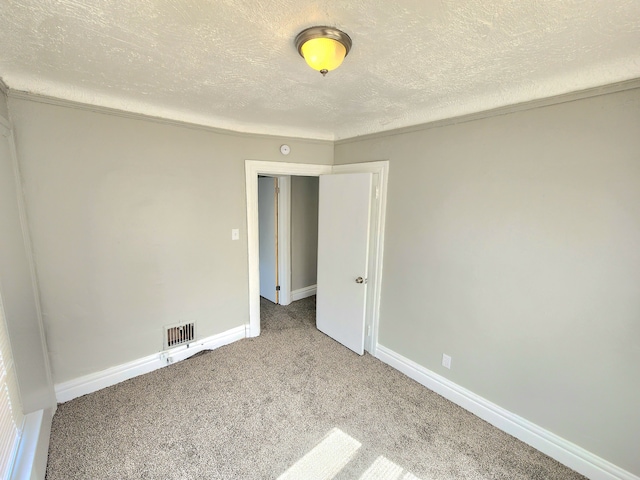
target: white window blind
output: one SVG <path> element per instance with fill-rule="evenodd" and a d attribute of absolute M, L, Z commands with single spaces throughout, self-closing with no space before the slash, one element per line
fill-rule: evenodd
<path fill-rule="evenodd" d="M 7 479 L 12 467 L 19 442 L 23 423 L 23 418 L 13 363 L 10 343 L 5 320 L 2 298 L 0 296 L 0 478 Z"/>

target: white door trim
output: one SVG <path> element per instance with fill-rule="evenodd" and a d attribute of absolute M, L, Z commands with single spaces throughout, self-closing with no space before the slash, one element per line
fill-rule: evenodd
<path fill-rule="evenodd" d="M 245 160 L 245 174 L 247 205 L 247 230 L 248 252 L 249 296 L 249 321 L 247 325 L 247 337 L 259 337 L 260 331 L 259 259 L 258 203 L 258 174 L 273 176 L 291 175 L 308 176 L 318 176 L 322 174 L 329 174 L 333 171 L 331 165 L 303 164 Z"/>
<path fill-rule="evenodd" d="M 279 294 L 279 305 L 288 305 L 292 302 L 291 297 L 291 233 L 290 229 L 291 221 L 291 176 L 278 176 L 278 185 L 279 189 L 278 202 L 278 276 L 280 289 Z"/>
<path fill-rule="evenodd" d="M 333 166 L 326 165 L 260 161 L 256 160 L 245 160 L 245 169 L 247 205 L 248 272 L 249 276 L 249 321 L 247 325 L 247 337 L 255 337 L 260 335 L 259 257 L 257 178 L 259 174 L 275 176 L 291 175 L 306 176 L 316 176 L 334 173 L 347 173 L 370 172 L 378 175 L 378 201 L 376 215 L 375 246 L 371 253 L 373 257 L 372 267 L 370 271 L 370 296 L 372 317 L 371 322 L 371 334 L 365 343 L 365 349 L 375 357 L 378 340 L 378 330 L 382 274 L 386 212 L 387 188 L 389 165 L 389 161 L 381 161 Z"/>

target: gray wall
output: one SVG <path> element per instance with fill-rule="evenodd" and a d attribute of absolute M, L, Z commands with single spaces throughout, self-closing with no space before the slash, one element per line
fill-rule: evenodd
<path fill-rule="evenodd" d="M 162 326 L 180 321 L 197 321 L 199 338 L 214 335 L 248 322 L 248 280 L 244 159 L 283 161 L 278 147 L 286 140 L 292 147 L 286 161 L 331 164 L 334 146 L 330 143 L 236 134 L 227 134 L 10 98 L 9 105 L 17 133 L 18 153 L 24 177 L 26 200 L 40 284 L 44 318 L 55 384 L 149 355 L 162 349 Z M 240 228 L 241 241 L 231 241 L 231 228 Z"/>
<path fill-rule="evenodd" d="M 292 290 L 295 290 L 315 285 L 317 274 L 318 211 L 318 203 L 319 181 L 318 177 L 304 177 L 292 176 L 291 181 L 291 261 L 292 275 Z"/>
<path fill-rule="evenodd" d="M 10 146 L 10 132 L 0 125 L 0 292 L 2 296 L 7 325 L 11 343 L 23 411 L 27 414 L 37 410 L 49 408 L 55 405 L 52 386 L 50 382 L 46 353 L 38 312 L 35 285 L 30 262 L 30 248 L 20 217 L 19 204 L 22 200 L 22 192 L 16 187 L 14 164 Z M 8 124 L 6 101 L 4 94 L 0 92 L 0 116 Z"/>
<path fill-rule="evenodd" d="M 630 471 L 640 475 L 640 408 L 640 133 L 640 89 L 443 127 L 338 144 L 335 151 L 335 164 L 390 159 L 390 168 L 380 329 L 380 343 L 468 389 Z M 440 364 L 443 351 L 454 358 L 451 371 Z"/>
<path fill-rule="evenodd" d="M 445 127 L 336 144 L 335 164 L 390 159 L 390 170 L 380 343 L 494 402 L 638 475 L 640 471 L 635 447 L 640 443 L 640 384 L 640 322 L 640 153 L 640 90 L 634 90 Z M 162 324 L 196 319 L 203 337 L 246 323 L 248 315 L 244 159 L 283 160 L 277 149 L 284 139 L 219 133 L 14 99 L 9 104 L 14 121 L 55 382 L 68 380 L 160 351 Z M 335 154 L 331 143 L 288 140 L 293 149 L 286 161 L 331 164 Z M 10 183 L 0 189 L 0 217 L 15 226 L 7 228 L 14 246 L 19 243 Z M 24 264 L 9 281 L 23 283 L 16 296 L 32 306 Z M 37 350 L 35 332 L 20 338 L 35 345 L 24 349 L 25 357 Z M 452 371 L 439 366 L 443 351 L 453 357 Z M 241 228 L 241 241 L 230 241 L 230 228 Z M 3 159 L 0 180 L 11 176 Z"/>
<path fill-rule="evenodd" d="M 0 115 L 4 120 L 8 121 L 9 117 L 8 113 L 7 100 L 6 96 L 3 90 L 2 89 L 2 85 L 0 85 Z M 0 82 L 2 81 L 0 78 Z"/>

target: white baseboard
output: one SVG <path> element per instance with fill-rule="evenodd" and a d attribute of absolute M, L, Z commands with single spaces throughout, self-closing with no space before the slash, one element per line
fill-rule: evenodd
<path fill-rule="evenodd" d="M 281 289 L 279 293 L 278 304 L 284 306 L 286 306 L 292 303 L 291 294 L 291 292 L 286 292 L 285 290 Z"/>
<path fill-rule="evenodd" d="M 60 404 L 83 395 L 88 394 L 132 378 L 158 369 L 187 358 L 203 350 L 212 350 L 244 338 L 247 336 L 245 325 L 191 343 L 187 346 L 182 346 L 142 358 L 98 372 L 55 385 L 56 399 Z"/>
<path fill-rule="evenodd" d="M 253 338 L 259 336 L 259 331 L 257 334 L 252 330 L 251 325 L 247 324 L 249 325 L 245 325 L 245 337 L 248 338 Z"/>
<path fill-rule="evenodd" d="M 316 295 L 317 289 L 317 285 L 313 285 L 306 287 L 291 291 L 291 301 L 295 301 L 303 299 L 311 296 Z"/>
<path fill-rule="evenodd" d="M 414 380 L 488 422 L 503 431 L 517 438 L 592 480 L 640 480 L 639 477 L 601 458 L 523 418 L 518 416 L 410 360 L 383 346 L 378 344 L 376 355 L 381 361 L 395 368 Z"/>
<path fill-rule="evenodd" d="M 11 480 L 44 480 L 46 472 L 49 442 L 50 437 L 53 413 L 53 408 L 49 409 L 41 410 L 26 415 L 24 422 L 22 434 L 11 475 Z"/>

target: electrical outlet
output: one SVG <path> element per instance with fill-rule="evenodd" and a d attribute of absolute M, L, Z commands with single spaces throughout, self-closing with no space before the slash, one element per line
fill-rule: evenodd
<path fill-rule="evenodd" d="M 451 369 L 451 363 L 452 359 L 449 355 L 445 354 L 443 354 L 442 357 L 442 364 L 445 368 L 450 369 Z"/>

